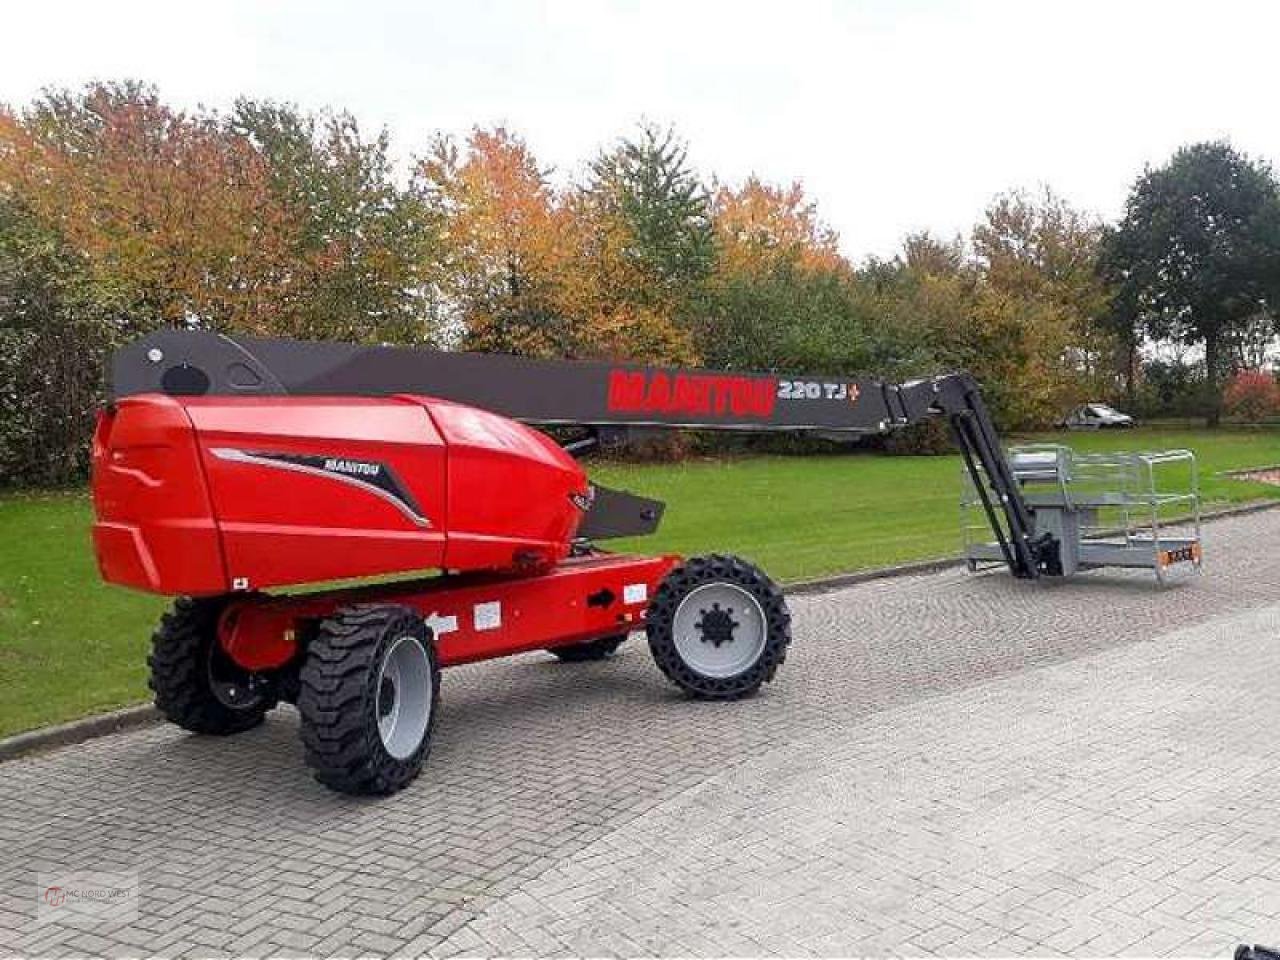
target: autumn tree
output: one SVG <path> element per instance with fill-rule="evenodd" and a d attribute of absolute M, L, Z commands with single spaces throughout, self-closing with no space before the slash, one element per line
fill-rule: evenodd
<path fill-rule="evenodd" d="M 259 317 L 258 296 L 278 278 L 271 266 L 271 238 L 279 223 L 266 196 L 264 170 L 250 150 L 225 143 L 209 118 L 188 118 L 167 109 L 151 89 L 135 84 L 95 85 L 78 94 L 50 92 L 21 114 L 0 111 L 0 392 L 4 410 L 0 428 L 0 482 L 65 483 L 84 475 L 94 408 L 101 402 L 106 356 L 117 343 L 162 323 L 230 325 Z"/>
<path fill-rule="evenodd" d="M 1231 344 L 1259 314 L 1273 314 L 1280 291 L 1280 191 L 1269 167 L 1242 154 L 1224 142 L 1199 143 L 1180 149 L 1166 166 L 1145 171 L 1132 189 L 1121 225 L 1110 235 L 1107 259 L 1119 284 L 1119 293 L 1141 317 L 1147 336 L 1203 346 L 1209 424 L 1216 425 L 1221 417 L 1221 381 L 1231 365 Z"/>
<path fill-rule="evenodd" d="M 961 239 L 943 240 L 925 231 L 906 236 L 901 251 L 890 260 L 869 259 L 858 269 L 859 283 L 870 299 L 869 310 L 875 321 L 872 327 L 878 371 L 895 378 L 932 374 L 942 370 L 973 368 L 980 348 L 973 313 L 980 277 Z M 998 415 L 1003 413 L 998 404 L 994 404 Z"/>
<path fill-rule="evenodd" d="M 1256 424 L 1280 412 L 1280 387 L 1273 372 L 1256 369 L 1241 369 L 1227 383 L 1223 392 L 1223 406 L 1226 413 L 1246 422 Z"/>
<path fill-rule="evenodd" d="M 959 275 L 967 269 L 968 255 L 963 239 L 957 235 L 949 240 L 937 237 L 928 231 L 919 231 L 907 235 L 902 243 L 901 264 L 906 270 L 920 276 L 946 277 Z"/>
<path fill-rule="evenodd" d="M 167 108 L 151 88 L 124 83 L 92 85 L 79 93 L 49 92 L 20 114 L 0 113 L 0 388 L 5 406 L 0 432 L 0 482 L 67 483 L 84 475 L 94 411 L 104 393 L 103 373 L 110 350 L 124 340 L 162 324 L 267 332 L 277 316 L 289 275 L 283 255 L 288 216 L 271 196 L 265 163 L 247 142 L 227 137 L 215 116 L 187 115 Z"/>
<path fill-rule="evenodd" d="M 714 269 L 706 285 L 705 305 L 693 322 L 703 360 L 714 366 L 762 369 L 804 369 L 834 373 L 859 371 L 870 361 L 866 312 L 851 268 L 838 251 L 836 233 L 818 217 L 816 205 L 807 198 L 800 183 L 776 187 L 752 175 L 738 189 L 719 184 L 713 194 L 711 213 L 717 250 Z"/>
<path fill-rule="evenodd" d="M 0 427 L 0 463 L 45 463 L 41 482 L 72 478 L 83 466 L 92 406 L 102 397 L 104 358 L 116 344 L 160 325 L 177 325 L 251 333 L 413 341 L 430 340 L 434 324 L 427 292 L 435 263 L 435 229 L 421 200 L 395 182 L 385 133 L 365 139 L 351 118 L 342 114 L 311 117 L 279 105 L 241 102 L 232 118 L 204 110 L 183 113 L 163 103 L 154 88 L 129 82 L 93 84 L 78 92 L 49 91 L 20 113 L 0 110 L 0 324 L 6 415 Z"/>
<path fill-rule="evenodd" d="M 841 271 L 848 266 L 838 249 L 838 239 L 834 230 L 819 218 L 816 204 L 806 196 L 802 184 L 795 182 L 786 187 L 771 185 L 752 174 L 737 190 L 720 183 L 713 193 L 711 213 L 717 247 L 717 268 L 723 274 L 743 274 L 786 265 L 813 271 Z"/>
<path fill-rule="evenodd" d="M 1046 187 L 1036 194 L 1015 190 L 997 196 L 973 231 L 972 246 L 988 281 L 1000 289 L 1019 296 L 1045 299 L 1063 307 L 1073 318 L 1084 321 L 1096 313 L 1106 296 L 1097 276 L 1096 265 L 1103 232 L 1102 221 L 1075 208 Z"/>
<path fill-rule="evenodd" d="M 641 243 L 617 193 L 604 190 L 599 182 L 558 192 L 524 141 L 502 128 L 474 131 L 461 148 L 451 138 L 439 138 L 419 169 L 419 183 L 429 205 L 444 224 L 443 295 L 456 317 L 460 343 L 468 348 L 541 356 L 623 359 L 645 362 L 689 363 L 694 360 L 689 334 L 677 323 L 670 298 L 653 285 L 645 243 L 654 242 L 654 233 Z"/>
<path fill-rule="evenodd" d="M 702 303 L 703 283 L 685 285 L 674 292 L 655 285 L 645 259 L 636 255 L 635 239 L 629 223 L 595 191 L 575 187 L 562 195 L 563 233 L 572 252 L 561 274 L 558 305 L 567 317 L 575 318 L 572 355 L 580 358 L 685 365 L 699 362 L 692 327 Z"/>
<path fill-rule="evenodd" d="M 463 347 L 537 356 L 567 356 L 573 354 L 573 317 L 564 311 L 560 287 L 563 271 L 572 251 L 567 214 L 558 205 L 546 171 L 540 167 L 525 141 L 502 128 L 473 131 L 463 149 L 448 137 L 439 137 L 418 171 L 419 184 L 429 206 L 444 225 L 446 239 L 441 283 L 445 297 L 455 313 Z"/>
<path fill-rule="evenodd" d="M 85 259 L 96 284 L 131 304 L 129 322 L 143 328 L 157 324 L 198 324 L 217 329 L 271 330 L 290 280 L 287 252 L 292 228 L 288 214 L 271 193 L 267 162 L 246 140 L 227 136 L 213 115 L 178 113 L 162 103 L 154 89 L 129 83 L 91 85 L 82 93 L 50 92 L 0 130 L 0 182 Z"/>
<path fill-rule="evenodd" d="M 898 256 L 889 261 L 869 261 L 858 275 L 872 299 L 875 354 L 894 376 L 915 375 L 950 369 L 968 369 L 982 382 L 987 399 L 998 419 L 1007 427 L 1038 427 L 1051 422 L 1090 385 L 1109 341 L 1095 329 L 1095 317 L 1105 303 L 1105 290 L 1094 269 L 1101 226 L 1048 191 L 1036 196 L 1018 191 L 996 196 L 967 242 L 958 237 L 947 241 L 925 232 L 908 235 Z"/>
<path fill-rule="evenodd" d="M 1098 321 L 1107 307 L 1107 290 L 1096 268 L 1103 230 L 1099 220 L 1075 209 L 1047 188 L 1036 194 L 1014 191 L 997 196 L 973 231 L 972 249 L 982 281 L 973 310 L 979 340 L 975 366 L 985 366 L 994 391 L 1002 394 L 1012 423 L 1021 426 L 1044 425 L 1059 416 L 1063 407 L 1079 401 L 1095 389 L 1111 392 L 1105 376 L 1112 370 L 1115 349 L 1106 327 Z"/>
<path fill-rule="evenodd" d="M 287 214 L 292 228 L 286 241 L 291 280 L 284 291 L 278 332 L 297 336 L 420 342 L 434 340 L 437 330 L 428 289 L 433 280 L 440 226 L 421 197 L 397 184 L 386 130 L 367 138 L 349 113 L 325 111 L 317 115 L 305 114 L 290 105 L 241 99 L 226 124 L 232 136 L 246 139 L 265 161 L 271 193 Z"/>

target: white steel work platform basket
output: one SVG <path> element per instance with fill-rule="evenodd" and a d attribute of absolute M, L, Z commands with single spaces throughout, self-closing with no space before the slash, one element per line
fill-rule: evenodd
<path fill-rule="evenodd" d="M 1062 445 L 1040 444 L 1014 447 L 1007 452 L 1009 466 L 1035 516 L 1034 536 L 1053 535 L 1061 543 L 1062 576 L 1101 567 L 1150 568 L 1162 583 L 1174 570 L 1199 570 L 1202 562 L 1200 500 L 1196 459 L 1191 451 L 1080 453 Z M 962 502 L 963 555 L 972 571 L 988 563 L 1005 563 L 1002 543 L 990 541 L 992 529 L 982 499 L 967 471 L 963 471 L 964 483 Z"/>

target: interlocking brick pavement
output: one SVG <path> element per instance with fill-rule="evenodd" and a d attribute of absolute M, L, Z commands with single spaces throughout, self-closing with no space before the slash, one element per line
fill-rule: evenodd
<path fill-rule="evenodd" d="M 1280 816 L 1270 789 L 1280 758 L 1280 741 L 1259 722 L 1268 679 L 1280 676 L 1280 606 L 1228 616 L 1132 646 L 890 709 L 849 725 L 838 738 L 824 732 L 771 748 L 655 808 L 574 854 L 488 909 L 442 945 L 440 953 L 841 954 L 875 953 L 1148 955 L 1173 951 L 1227 956 L 1234 944 L 1275 933 L 1280 889 Z"/>
<path fill-rule="evenodd" d="M 1234 943 L 1280 930 L 1280 808 L 1270 795 L 1280 743 L 1266 717 L 1270 682 L 1280 667 L 1280 561 L 1267 546 L 1280 534 L 1280 511 L 1215 522 L 1206 528 L 1208 573 L 1163 590 L 1141 575 L 1097 574 L 1066 583 L 1030 584 L 954 571 L 871 583 L 793 600 L 797 639 L 777 681 L 755 700 L 732 704 L 691 703 L 665 684 L 638 642 L 610 663 L 563 666 L 540 654 L 448 671 L 436 746 L 423 778 L 399 796 L 368 801 L 332 795 L 305 776 L 293 712 L 282 708 L 260 729 L 223 741 L 189 736 L 169 726 L 139 730 L 0 766 L 0 955 L 236 955 L 481 953 L 712 954 L 907 952 L 953 954 L 1227 954 Z M 34 924 L 37 872 L 136 869 L 143 883 L 139 919 L 123 928 Z"/>

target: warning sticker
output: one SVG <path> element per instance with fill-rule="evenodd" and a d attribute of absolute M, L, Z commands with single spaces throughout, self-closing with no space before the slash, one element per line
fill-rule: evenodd
<path fill-rule="evenodd" d="M 501 602 L 497 601 L 474 604 L 473 613 L 474 630 L 478 632 L 500 628 L 502 623 L 502 611 Z"/>

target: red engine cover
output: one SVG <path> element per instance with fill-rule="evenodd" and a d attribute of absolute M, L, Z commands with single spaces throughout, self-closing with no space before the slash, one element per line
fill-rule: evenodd
<path fill-rule="evenodd" d="M 549 566 L 565 558 L 582 513 L 574 502 L 587 492 L 587 479 L 579 466 L 546 436 L 504 417 L 432 398 L 240 398 L 145 395 L 128 398 L 100 418 L 93 453 L 94 537 L 101 573 L 106 580 L 161 593 L 209 594 L 433 569 L 472 570 Z"/>

